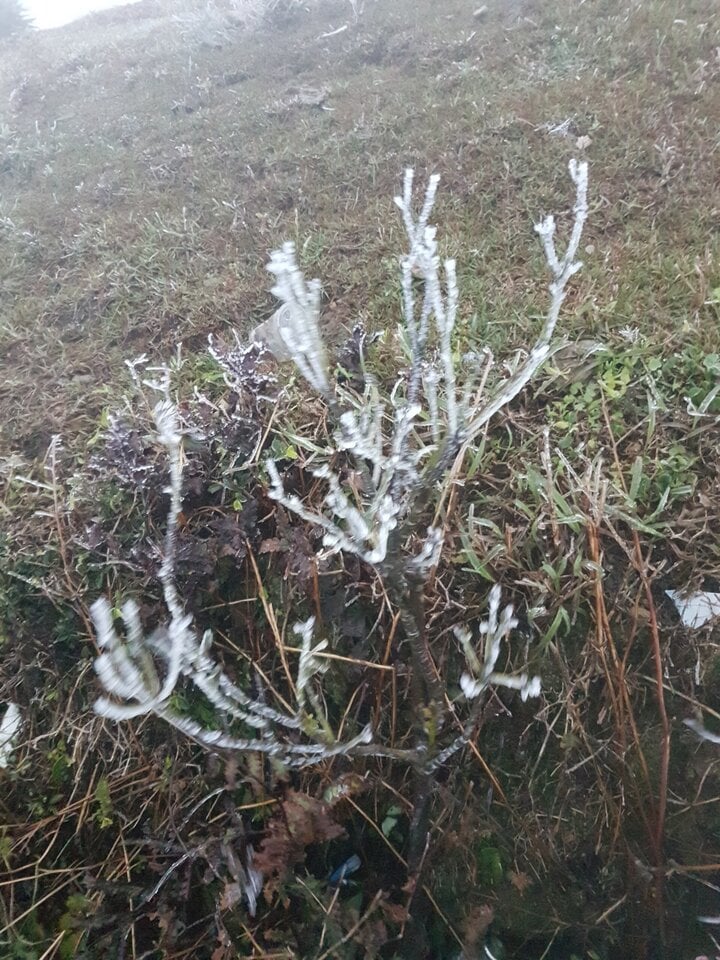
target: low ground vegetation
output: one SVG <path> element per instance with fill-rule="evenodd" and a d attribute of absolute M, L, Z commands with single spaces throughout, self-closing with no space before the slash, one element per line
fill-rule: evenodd
<path fill-rule="evenodd" d="M 132 15 L 115 10 L 68 30 L 16 38 L 0 61 L 0 337 L 4 378 L 0 388 L 0 700 L 17 704 L 23 719 L 15 751 L 0 775 L 0 945 L 11 957 L 388 957 L 408 951 L 430 957 L 691 958 L 716 949 L 700 917 L 717 913 L 717 748 L 694 737 L 682 720 L 718 718 L 716 628 L 683 628 L 666 589 L 718 588 L 717 477 L 720 308 L 718 147 L 720 38 L 711 3 L 617 2 L 503 5 L 477 14 L 465 2 L 323 3 L 168 8 L 143 0 Z M 174 582 L 198 628 L 213 630 L 215 654 L 233 680 L 247 682 L 274 707 L 292 694 L 305 638 L 291 627 L 312 617 L 334 657 L 311 706 L 350 737 L 371 723 L 399 750 L 413 722 L 403 623 L 391 575 L 351 552 L 323 557 L 317 525 L 293 512 L 262 464 L 273 459 L 284 491 L 317 512 L 325 490 L 312 471 L 332 435 L 331 406 L 269 357 L 232 351 L 274 309 L 265 268 L 268 252 L 292 238 L 305 275 L 322 277 L 321 322 L 333 379 L 348 396 L 393 388 L 397 371 L 410 365 L 398 277 L 403 227 L 390 210 L 406 166 L 442 176 L 435 212 L 442 257 L 456 258 L 459 298 L 451 360 L 463 378 L 496 355 L 486 392 L 513 374 L 542 324 L 546 262 L 531 229 L 539 214 L 557 210 L 561 232 L 573 221 L 564 170 L 573 156 L 591 161 L 590 214 L 559 337 L 541 373 L 475 437 L 427 522 L 442 530 L 442 559 L 423 589 L 432 664 L 446 683 L 457 683 L 464 668 L 453 626 L 485 622 L 492 585 L 499 584 L 518 622 L 507 648 L 507 668 L 542 677 L 541 699 L 504 691 L 487 699 L 469 744 L 436 773 L 429 796 L 422 870 L 409 872 L 417 782 L 397 757 L 327 757 L 313 769 L 201 749 L 153 716 L 118 725 L 96 716 L 94 599 L 134 600 L 148 631 L 167 618 L 161 572 L 168 508 L 167 447 L 159 444 L 144 369 L 164 364 L 182 430 L 183 499 L 177 522 Z M 177 716 L 215 730 L 217 706 L 179 682 L 169 704 Z M 414 897 L 423 905 L 423 925 L 409 923 Z M 233 355 L 238 378 L 216 361 Z"/>

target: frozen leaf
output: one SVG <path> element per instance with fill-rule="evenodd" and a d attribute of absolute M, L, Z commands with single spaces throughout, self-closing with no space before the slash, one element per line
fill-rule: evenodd
<path fill-rule="evenodd" d="M 0 768 L 7 768 L 15 747 L 17 738 L 19 734 L 22 722 L 22 718 L 18 706 L 14 703 L 10 702 L 7 706 L 5 713 L 0 724 Z"/>
<path fill-rule="evenodd" d="M 692 629 L 700 628 L 713 619 L 720 616 L 720 593 L 715 593 L 700 591 L 693 594 L 684 595 L 679 591 L 671 589 L 664 592 L 672 600 L 675 605 L 683 625 Z"/>
<path fill-rule="evenodd" d="M 279 812 L 272 817 L 267 826 L 267 834 L 254 858 L 254 866 L 265 878 L 265 895 L 268 899 L 278 887 L 292 867 L 304 861 L 306 848 L 312 844 L 326 842 L 344 834 L 344 830 L 332 817 L 327 805 L 319 800 L 290 790 Z"/>
<path fill-rule="evenodd" d="M 220 906 L 222 910 L 231 910 L 243 900 L 243 891 L 239 883 L 226 883 L 220 901 Z"/>

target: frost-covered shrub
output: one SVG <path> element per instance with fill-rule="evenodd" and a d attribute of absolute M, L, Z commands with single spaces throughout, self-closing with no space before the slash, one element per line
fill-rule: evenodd
<path fill-rule="evenodd" d="M 517 623 L 511 606 L 502 607 L 500 586 L 490 590 L 488 615 L 475 635 L 462 623 L 454 631 L 464 668 L 455 676 L 441 676 L 434 661 L 424 596 L 429 577 L 441 561 L 444 531 L 432 518 L 461 457 L 497 412 L 510 403 L 535 375 L 548 354 L 568 282 L 581 265 L 576 258 L 587 213 L 587 165 L 572 161 L 569 168 L 576 195 L 572 230 L 564 255 L 557 252 L 553 217 L 536 224 L 551 276 L 548 311 L 533 346 L 506 376 L 488 377 L 493 360 L 488 350 L 474 377 L 459 372 L 454 340 L 459 298 L 455 260 L 440 261 L 435 228 L 430 223 L 439 177 L 431 178 L 418 212 L 414 207 L 412 170 L 406 171 L 402 194 L 396 198 L 409 244 L 401 263 L 402 334 L 409 364 L 387 391 L 367 372 L 359 390 L 334 375 L 320 323 L 321 289 L 319 280 L 306 281 L 297 263 L 294 246 L 289 242 L 272 254 L 268 268 L 274 279 L 272 291 L 283 305 L 277 331 L 296 370 L 325 405 L 331 426 L 323 449 L 314 438 L 314 454 L 306 467 L 323 492 L 311 502 L 287 487 L 276 462 L 265 460 L 270 497 L 320 534 L 324 556 L 341 553 L 375 569 L 386 586 L 405 635 L 402 650 L 410 680 L 412 728 L 399 746 L 387 743 L 370 724 L 354 728 L 346 716 L 338 729 L 322 692 L 328 665 L 328 639 L 317 634 L 315 618 L 298 619 L 291 628 L 300 653 L 296 674 L 288 679 L 288 692 L 280 699 L 257 676 L 243 688 L 213 659 L 211 632 L 199 633 L 176 584 L 179 521 L 183 500 L 184 444 L 189 427 L 173 397 L 168 370 L 142 382 L 157 398 L 153 411 L 157 444 L 164 450 L 168 466 L 170 503 L 159 579 L 169 616 L 167 621 L 149 634 L 144 630 L 136 602 L 127 599 L 120 608 L 125 631 L 120 632 L 108 599 L 96 600 L 91 610 L 101 651 L 94 666 L 106 693 L 95 704 L 99 715 L 118 721 L 154 713 L 212 752 L 263 753 L 291 767 L 306 767 L 331 758 L 385 757 L 410 765 L 416 776 L 408 857 L 409 872 L 418 875 L 424 854 L 430 789 L 437 772 L 474 736 L 489 687 L 516 689 L 523 700 L 540 695 L 540 678 L 524 672 L 506 673 L 499 666 L 504 644 Z M 275 400 L 279 386 L 269 372 L 258 367 L 263 352 L 256 347 L 210 347 L 233 391 L 241 392 L 250 376 L 254 392 Z M 216 711 L 217 724 L 200 723 L 184 714 L 172 699 L 180 680 L 198 688 Z"/>

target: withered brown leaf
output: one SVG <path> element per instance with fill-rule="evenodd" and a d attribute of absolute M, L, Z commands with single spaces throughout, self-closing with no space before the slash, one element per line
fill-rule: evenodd
<path fill-rule="evenodd" d="M 334 820 L 328 804 L 310 796 L 290 790 L 267 825 L 267 833 L 254 858 L 254 865 L 265 877 L 264 892 L 268 901 L 292 868 L 304 861 L 306 848 L 312 844 L 326 842 L 344 834 L 344 828 Z"/>
<path fill-rule="evenodd" d="M 509 871 L 509 878 L 511 883 L 520 894 L 522 894 L 534 883 L 527 873 L 520 871 Z"/>

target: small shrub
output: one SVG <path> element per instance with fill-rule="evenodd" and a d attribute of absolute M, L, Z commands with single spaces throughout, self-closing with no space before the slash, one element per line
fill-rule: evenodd
<path fill-rule="evenodd" d="M 418 214 L 413 201 L 413 171 L 406 171 L 402 195 L 397 198 L 409 244 L 400 269 L 404 324 L 399 335 L 407 364 L 387 390 L 366 368 L 362 335 L 356 335 L 359 381 L 336 376 L 320 328 L 320 281 L 307 282 L 297 265 L 294 246 L 288 243 L 273 253 L 268 268 L 275 280 L 273 291 L 283 305 L 277 330 L 297 371 L 320 400 L 330 427 L 320 439 L 298 436 L 273 449 L 305 453 L 293 478 L 277 460 L 266 459 L 269 498 L 312 530 L 319 560 L 337 554 L 375 571 L 399 617 L 403 638 L 398 654 L 409 682 L 409 728 L 397 741 L 387 738 L 383 724 L 332 710 L 327 695 L 333 663 L 328 637 L 320 636 L 315 615 L 294 624 L 289 645 L 275 631 L 285 674 L 282 693 L 257 673 L 240 682 L 211 656 L 212 633 L 198 633 L 177 583 L 187 444 L 197 440 L 187 416 L 172 395 L 170 370 L 144 368 L 144 359 L 130 364 L 139 390 L 151 401 L 156 443 L 167 458 L 170 501 L 159 579 L 169 619 L 151 633 L 146 632 L 137 603 L 127 599 L 117 612 L 104 597 L 91 608 L 101 652 L 94 665 L 106 693 L 94 706 L 100 715 L 118 721 L 154 714 L 214 753 L 263 755 L 290 768 L 313 766 L 336 758 L 359 763 L 364 758 L 384 758 L 410 767 L 413 783 L 407 842 L 408 890 L 417 888 L 426 858 L 431 795 L 438 773 L 472 740 L 482 720 L 489 690 L 500 687 L 518 691 L 523 700 L 540 695 L 540 678 L 500 667 L 516 621 L 512 606 L 501 607 L 501 586 L 491 588 L 488 617 L 473 631 L 465 623 L 450 625 L 457 647 L 444 675 L 436 665 L 425 593 L 441 562 L 445 532 L 438 518 L 465 452 L 495 415 L 531 381 L 548 354 L 568 282 L 581 265 L 576 258 L 587 210 L 587 166 L 572 160 L 569 170 L 576 189 L 575 222 L 563 256 L 556 251 L 552 216 L 536 226 L 551 274 L 549 309 L 534 346 L 506 374 L 494 375 L 492 356 L 474 378 L 457 369 L 453 335 L 459 300 L 455 260 L 440 261 L 435 228 L 429 225 L 439 179 L 432 176 Z M 263 350 L 239 344 L 231 349 L 210 345 L 233 394 L 277 403 L 277 386 L 265 367 Z M 275 829 L 258 853 L 258 862 L 278 873 L 280 856 L 270 850 L 280 835 Z M 182 683 L 195 690 L 204 704 L 201 714 L 176 694 Z M 422 913 L 412 895 L 406 937 L 411 941 Z M 301 831 L 293 841 L 299 844 L 288 862 L 302 858 L 306 835 Z M 296 672 L 289 668 L 286 652 L 293 647 L 300 653 Z M 125 430 L 122 448 L 134 455 Z M 312 498 L 301 492 L 310 486 L 320 492 Z"/>

